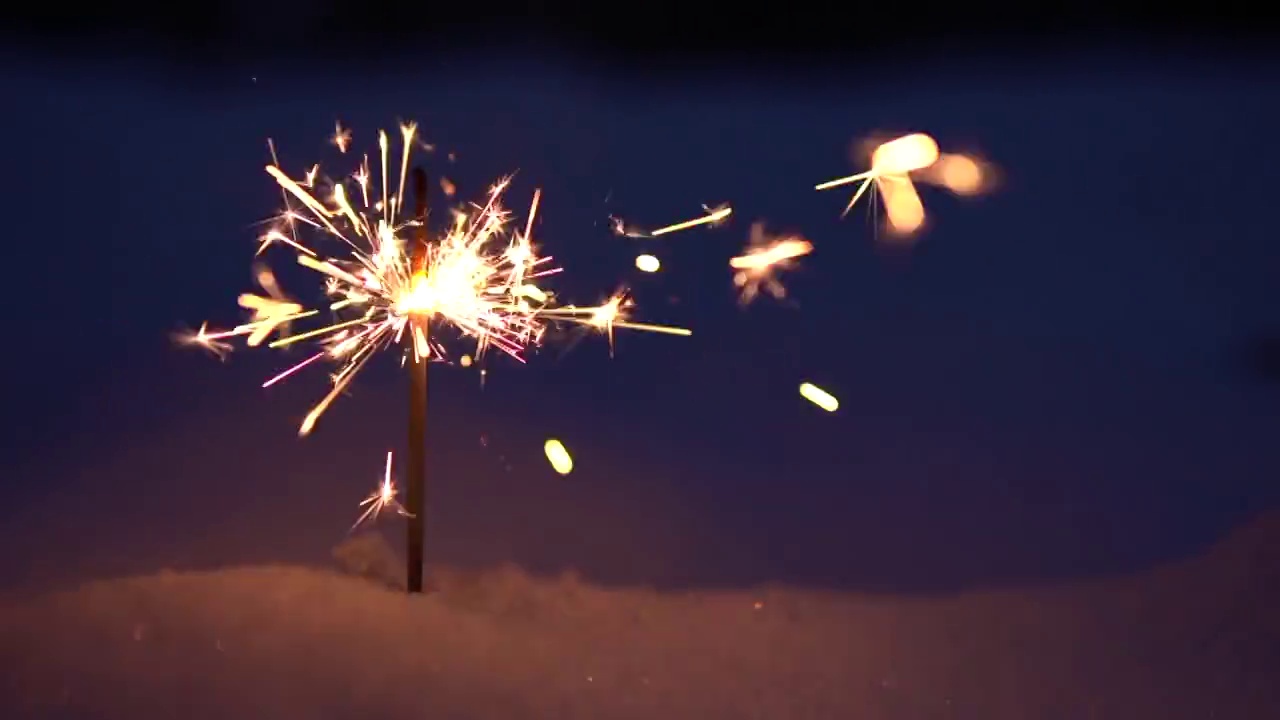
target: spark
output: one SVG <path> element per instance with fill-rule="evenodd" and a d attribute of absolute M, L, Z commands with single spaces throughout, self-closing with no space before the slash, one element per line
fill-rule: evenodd
<path fill-rule="evenodd" d="M 654 237 L 691 228 L 702 225 L 708 225 L 713 227 L 721 223 L 732 214 L 732 209 L 727 203 L 713 208 L 704 205 L 703 208 L 706 214 L 700 217 L 673 224 L 651 231 L 648 235 Z"/>
<path fill-rule="evenodd" d="M 628 224 L 624 219 L 614 216 L 609 216 L 610 225 L 614 234 L 625 237 L 638 238 L 644 238 L 651 237 L 650 233 L 633 224 Z"/>
<path fill-rule="evenodd" d="M 778 299 L 783 299 L 786 294 L 785 288 L 777 278 L 777 272 L 793 268 L 796 258 L 809 254 L 814 249 L 810 242 L 799 236 L 774 237 L 767 234 L 763 222 L 752 224 L 748 246 L 744 254 L 730 259 L 729 264 L 736 271 L 733 277 L 734 284 L 741 289 L 741 303 L 750 303 L 762 290 Z"/>
<path fill-rule="evenodd" d="M 586 324 L 607 333 L 611 354 L 614 345 L 613 330 L 615 325 L 623 315 L 624 308 L 630 308 L 631 300 L 622 291 L 613 296 L 604 304 L 596 308 L 587 316 Z"/>
<path fill-rule="evenodd" d="M 926 133 L 912 133 L 878 145 L 871 154 L 871 170 L 817 184 L 815 189 L 820 191 L 855 183 L 859 185 L 840 216 L 845 217 L 867 190 L 873 188 L 881 194 L 890 228 L 900 234 L 912 233 L 923 224 L 923 210 L 908 174 L 926 169 L 939 159 L 938 143 Z"/>
<path fill-rule="evenodd" d="M 827 412 L 834 412 L 839 408 L 839 402 L 835 397 L 821 388 L 809 382 L 803 382 L 799 387 L 799 393 L 803 397 Z"/>
<path fill-rule="evenodd" d="M 350 131 L 344 128 L 340 122 L 335 122 L 334 134 L 330 138 L 330 142 L 342 153 L 346 153 L 349 147 L 352 137 Z"/>
<path fill-rule="evenodd" d="M 599 331 L 607 336 L 612 356 L 614 348 L 614 329 L 619 328 L 649 332 L 685 336 L 693 335 L 690 329 L 671 326 L 632 322 L 628 320 L 630 310 L 635 306 L 634 301 L 625 289 L 620 289 L 600 305 L 580 308 L 571 305 L 557 308 L 545 308 L 541 311 L 544 316 L 589 327 Z"/>
<path fill-rule="evenodd" d="M 879 145 L 873 150 L 870 170 L 821 183 L 815 186 L 815 190 L 824 190 L 860 182 L 859 194 L 867 183 L 881 175 L 902 175 L 924 169 L 936 162 L 939 156 L 938 145 L 932 137 L 922 133 L 915 133 L 900 137 Z"/>
<path fill-rule="evenodd" d="M 994 170 L 989 163 L 968 155 L 949 153 L 942 153 L 936 163 L 922 171 L 919 177 L 923 181 L 944 188 L 957 195 L 968 196 L 980 194 L 990 189 L 994 182 Z"/>
<path fill-rule="evenodd" d="M 544 444 L 544 452 L 553 469 L 559 474 L 563 476 L 567 475 L 573 470 L 573 462 L 572 458 L 565 447 L 559 440 L 553 438 L 547 440 Z"/>
<path fill-rule="evenodd" d="M 202 323 L 198 331 L 191 333 L 179 333 L 175 335 L 176 341 L 181 344 L 199 347 L 209 352 L 220 360 L 224 360 L 233 348 L 231 344 L 218 339 L 216 335 L 212 335 L 208 332 L 207 323 Z"/>
<path fill-rule="evenodd" d="M 478 362 L 491 349 L 523 363 L 529 349 L 541 343 L 549 323 L 564 321 L 598 327 L 611 337 L 614 327 L 682 335 L 691 334 L 686 329 L 626 322 L 620 315 L 624 298 L 595 308 L 555 308 L 555 297 L 537 284 L 560 271 L 549 256 L 540 256 L 531 237 L 542 192 L 534 190 L 523 229 L 511 229 L 513 216 L 502 203 L 512 177 L 498 179 L 479 201 L 454 210 L 447 228 L 430 236 L 422 220 L 402 219 L 406 179 L 417 126 L 402 124 L 398 154 L 385 131 L 378 134 L 378 168 L 372 172 L 367 155 L 348 178 L 319 182 L 310 172 L 304 181 L 293 180 L 280 166 L 271 142 L 272 163 L 264 168 L 281 189 L 285 204 L 275 227 L 264 236 L 258 254 L 271 247 L 288 248 L 299 265 L 320 275 L 327 301 L 312 309 L 283 295 L 270 272 L 263 269 L 255 275 L 265 294 L 240 294 L 239 305 L 253 314 L 250 321 L 223 332 L 206 328 L 185 341 L 225 355 L 228 337 L 245 336 L 247 345 L 279 349 L 312 339 L 321 349 L 265 382 L 267 387 L 322 359 L 338 364 L 329 392 L 307 413 L 298 431 L 304 437 L 376 353 L 395 346 L 407 357 L 447 362 L 451 354 L 450 341 L 465 341 L 467 354 Z M 291 335 L 292 322 L 319 315 L 323 309 L 331 316 L 327 324 Z M 332 143 L 344 152 L 350 135 L 338 124 Z M 337 247 L 337 251 L 321 251 L 321 239 Z"/>
<path fill-rule="evenodd" d="M 650 273 L 656 272 L 660 269 L 661 264 L 658 258 L 652 255 L 647 254 L 643 254 L 636 257 L 635 262 L 636 268 L 643 272 Z"/>
<path fill-rule="evenodd" d="M 371 521 L 376 520 L 383 511 L 390 508 L 402 516 L 411 517 L 411 515 L 397 500 L 398 490 L 391 473 L 392 469 L 393 455 L 392 451 L 388 451 L 383 479 L 375 490 L 360 503 L 358 507 L 365 508 L 363 512 L 352 526 L 351 531 L 355 530 L 367 520 Z"/>
<path fill-rule="evenodd" d="M 989 165 L 967 155 L 940 152 L 937 142 L 927 134 L 913 133 L 877 145 L 871 152 L 871 170 L 817 184 L 814 189 L 823 190 L 858 183 L 858 187 L 840 216 L 845 217 L 867 190 L 880 196 L 886 217 L 886 225 L 893 234 L 903 236 L 912 234 L 924 225 L 925 211 L 912 179 L 942 187 L 960 196 L 976 195 L 989 189 L 993 183 L 993 171 Z"/>
<path fill-rule="evenodd" d="M 886 216 L 886 225 L 893 234 L 901 236 L 913 233 L 923 226 L 925 219 L 924 207 L 912 181 L 907 175 L 887 175 L 877 178 L 876 184 Z"/>

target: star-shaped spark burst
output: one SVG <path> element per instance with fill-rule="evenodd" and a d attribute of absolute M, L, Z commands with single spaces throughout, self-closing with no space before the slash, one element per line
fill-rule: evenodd
<path fill-rule="evenodd" d="M 796 259 L 813 251 L 813 244 L 799 236 L 772 236 L 765 231 L 764 222 L 755 222 L 751 228 L 749 242 L 744 254 L 730 259 L 729 264 L 735 271 L 733 277 L 734 285 L 740 288 L 742 304 L 750 303 L 762 290 L 777 299 L 785 298 L 786 290 L 776 275 L 781 271 L 793 269 Z"/>
<path fill-rule="evenodd" d="M 337 362 L 332 389 L 306 416 L 298 433 L 304 436 L 376 352 L 395 345 L 419 359 L 446 360 L 448 339 L 469 341 L 468 353 L 478 359 L 491 348 L 522 362 L 528 348 L 541 342 L 548 322 L 574 322 L 611 334 L 614 327 L 688 335 L 685 329 L 625 322 L 621 316 L 624 298 L 620 295 L 599 307 L 554 307 L 554 298 L 535 283 L 561 270 L 539 254 L 530 238 L 541 194 L 535 190 L 523 229 L 511 231 L 512 214 L 501 203 L 511 177 L 500 180 L 489 189 L 482 202 L 455 210 L 448 228 L 423 242 L 409 242 L 402 234 L 411 229 L 425 237 L 423 222 L 404 216 L 404 192 L 417 126 L 402 125 L 399 172 L 389 175 L 391 144 L 385 131 L 378 134 L 378 176 L 372 176 L 367 155 L 350 178 L 324 183 L 325 199 L 321 201 L 317 166 L 298 181 L 288 176 L 276 160 L 274 144 L 270 144 L 273 162 L 265 170 L 281 188 L 286 207 L 262 239 L 259 253 L 272 246 L 286 246 L 296 254 L 297 263 L 322 275 L 331 324 L 289 335 L 288 324 L 320 313 L 283 297 L 269 272 L 258 272 L 258 279 L 268 296 L 241 294 L 240 305 L 253 312 L 252 320 L 226 331 L 210 332 L 204 327 L 187 341 L 223 354 L 228 348 L 223 339 L 244 335 L 251 347 L 276 334 L 267 347 L 279 348 L 314 339 L 321 349 L 265 382 L 265 388 L 322 359 Z M 345 254 L 338 256 L 321 255 L 318 242 L 308 242 L 304 237 L 328 241 Z M 345 153 L 351 135 L 339 125 L 331 142 Z"/>
<path fill-rule="evenodd" d="M 364 510 L 352 526 L 351 531 L 355 530 L 367 521 L 375 521 L 384 510 L 391 509 L 403 516 L 410 516 L 409 512 L 397 501 L 398 489 L 392 477 L 393 452 L 388 450 L 383 478 L 376 489 L 358 505 Z"/>

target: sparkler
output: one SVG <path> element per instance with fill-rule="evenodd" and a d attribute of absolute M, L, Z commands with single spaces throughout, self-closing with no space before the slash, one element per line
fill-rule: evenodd
<path fill-rule="evenodd" d="M 324 184 L 327 196 L 321 201 L 318 165 L 296 180 L 283 171 L 270 141 L 272 163 L 265 168 L 281 189 L 285 207 L 261 239 L 258 255 L 277 244 L 293 250 L 298 264 L 323 276 L 326 306 L 311 309 L 284 296 L 265 267 L 255 275 L 265 295 L 242 294 L 238 303 L 253 314 L 249 321 L 225 331 L 210 331 L 206 325 L 182 340 L 223 356 L 232 349 L 226 339 L 243 336 L 250 347 L 264 343 L 274 350 L 312 339 L 321 349 L 263 383 L 268 387 L 323 359 L 338 363 L 330 391 L 305 415 L 298 435 L 308 435 L 322 415 L 377 352 L 394 346 L 411 367 L 408 511 L 395 502 L 395 488 L 390 479 L 391 454 L 382 486 L 360 506 L 366 508 L 356 526 L 392 505 L 408 516 L 408 584 L 410 592 L 421 592 L 426 363 L 450 358 L 446 335 L 468 342 L 466 365 L 493 349 L 523 363 L 528 350 L 541 342 L 550 323 L 577 323 L 608 335 L 611 354 L 615 327 L 690 336 L 688 329 L 629 322 L 626 311 L 635 305 L 625 291 L 616 292 L 606 303 L 595 307 L 556 307 L 554 296 L 536 283 L 562 270 L 536 251 L 531 236 L 542 192 L 534 190 L 523 230 L 510 231 L 512 215 L 502 205 L 511 177 L 503 178 L 489 188 L 482 201 L 453 211 L 452 224 L 433 238 L 426 233 L 426 175 L 416 168 L 417 218 L 404 217 L 404 193 L 417 126 L 402 125 L 398 172 L 392 174 L 391 143 L 386 132 L 379 132 L 376 177 L 366 155 L 353 176 Z M 290 335 L 291 323 L 318 315 L 323 308 L 333 316 L 330 324 Z M 351 134 L 338 124 L 330 141 L 342 154 L 348 151 Z M 309 234 L 329 242 L 345 254 L 329 256 L 303 238 Z M 454 184 L 440 180 L 445 195 L 453 195 Z M 409 243 L 403 234 L 413 228 L 417 241 Z"/>
<path fill-rule="evenodd" d="M 482 201 L 453 211 L 453 223 L 416 254 L 403 236 L 407 229 L 421 227 L 424 221 L 403 218 L 405 184 L 417 126 L 402 125 L 399 170 L 392 176 L 391 143 L 385 131 L 378 134 L 379 163 L 376 177 L 366 156 L 352 177 L 327 183 L 328 197 L 322 202 L 315 168 L 299 181 L 288 176 L 275 159 L 265 169 L 285 194 L 285 209 L 262 238 L 260 253 L 272 245 L 286 246 L 295 253 L 297 263 L 324 276 L 327 311 L 335 316 L 332 323 L 297 334 L 287 334 L 288 324 L 322 312 L 286 299 L 264 284 L 266 295 L 242 294 L 239 304 L 255 313 L 250 321 L 221 332 L 204 327 L 185 341 L 225 354 L 227 338 L 246 336 L 251 347 L 274 335 L 267 347 L 276 349 L 313 339 L 321 349 L 263 383 L 267 387 L 322 359 L 339 363 L 330 390 L 307 414 L 298 431 L 304 437 L 376 352 L 391 347 L 403 348 L 406 359 L 444 361 L 450 357 L 446 332 L 470 343 L 469 354 L 478 359 L 492 349 L 523 363 L 528 349 L 541 343 L 549 322 L 569 322 L 595 328 L 612 337 L 614 327 L 682 335 L 692 334 L 687 329 L 627 322 L 621 310 L 632 302 L 621 294 L 596 307 L 555 306 L 555 298 L 536 283 L 561 271 L 548 256 L 538 256 L 531 236 L 542 193 L 535 189 L 522 230 L 510 231 L 512 214 L 502 205 L 511 177 L 502 178 L 489 188 Z M 332 241 L 346 255 L 329 258 L 300 237 L 301 232 Z M 339 125 L 331 142 L 345 151 L 351 135 Z"/>

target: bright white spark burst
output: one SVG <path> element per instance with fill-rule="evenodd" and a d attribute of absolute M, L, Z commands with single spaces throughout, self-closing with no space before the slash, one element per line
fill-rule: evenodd
<path fill-rule="evenodd" d="M 541 193 L 535 190 L 523 231 L 509 231 L 511 215 L 500 202 L 511 178 L 504 178 L 489 189 L 483 203 L 455 210 L 450 228 L 430 240 L 421 221 L 404 217 L 404 193 L 417 126 L 402 125 L 399 173 L 389 178 L 390 143 L 386 132 L 379 132 L 379 177 L 372 177 L 367 155 L 350 178 L 329 183 L 326 201 L 316 198 L 318 167 L 311 168 L 302 180 L 292 179 L 281 169 L 271 144 L 273 163 L 265 168 L 282 190 L 285 210 L 262 239 L 259 254 L 272 245 L 286 245 L 296 253 L 297 263 L 324 276 L 327 308 L 335 317 L 331 324 L 296 334 L 287 334 L 290 322 L 319 314 L 283 297 L 269 272 L 258 272 L 258 280 L 268 296 L 241 294 L 240 305 L 254 312 L 252 320 L 226 331 L 209 331 L 206 327 L 183 339 L 223 356 L 230 348 L 224 339 L 245 334 L 251 347 L 276 332 L 278 338 L 267 345 L 276 349 L 313 338 L 322 349 L 263 383 L 267 387 L 324 358 L 339 363 L 330 392 L 306 415 L 298 434 L 305 435 L 375 353 L 394 344 L 416 359 L 443 360 L 449 357 L 438 333 L 447 328 L 473 344 L 469 354 L 479 358 L 491 347 L 523 363 L 525 350 L 542 342 L 547 322 L 566 321 L 593 327 L 612 337 L 614 327 L 688 335 L 685 329 L 626 322 L 623 311 L 631 303 L 620 293 L 597 307 L 553 307 L 554 299 L 533 281 L 561 271 L 537 254 L 530 237 Z M 334 241 L 346 254 L 342 257 L 325 257 L 299 236 L 301 232 Z M 345 153 L 350 134 L 339 126 L 331 142 Z M 411 243 L 402 234 L 411 228 L 419 238 Z"/>
<path fill-rule="evenodd" d="M 388 450 L 383 478 L 377 489 L 364 499 L 359 505 L 364 511 L 351 527 L 352 532 L 367 521 L 375 521 L 384 510 L 391 509 L 403 516 L 411 517 L 411 514 L 397 501 L 398 489 L 392 478 L 392 472 L 393 452 Z"/>

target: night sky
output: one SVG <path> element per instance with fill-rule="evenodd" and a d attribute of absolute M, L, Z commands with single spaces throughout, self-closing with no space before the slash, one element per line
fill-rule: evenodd
<path fill-rule="evenodd" d="M 1065 57 L 1008 72 L 988 63 L 783 83 L 738 77 L 648 83 L 524 59 L 380 76 L 246 68 L 196 80 L 139 65 L 9 65 L 0 85 L 13 102 L 4 119 L 8 312 L 0 518 L 2 583 L 278 560 L 322 562 L 378 478 L 385 451 L 403 447 L 407 381 L 389 353 L 301 441 L 296 424 L 326 388 L 322 371 L 265 391 L 258 386 L 289 359 L 266 350 L 235 352 L 226 363 L 171 343 L 173 331 L 239 322 L 236 294 L 254 289 L 250 269 L 259 222 L 278 208 L 279 192 L 263 170 L 270 136 L 295 177 L 317 160 L 334 175 L 351 167 L 325 143 L 337 119 L 354 131 L 354 149 L 374 151 L 376 131 L 410 118 L 457 163 L 429 162 L 471 199 L 497 177 L 519 169 L 509 200 L 521 214 L 534 186 L 544 193 L 535 237 L 566 271 L 553 286 L 567 299 L 593 304 L 627 282 L 639 300 L 638 320 L 691 327 L 692 338 L 619 332 L 614 359 L 603 337 L 543 346 L 525 368 L 494 357 L 483 391 L 474 370 L 431 368 L 428 561 L 470 566 L 514 562 L 540 573 L 573 566 L 595 581 L 700 587 L 768 582 L 906 592 L 947 590 L 1123 572 L 1194 551 L 1278 500 L 1278 388 L 1249 375 L 1237 352 L 1242 342 L 1280 327 L 1280 254 L 1269 212 L 1280 174 L 1267 142 L 1280 108 L 1258 69 L 1154 59 Z M 927 131 L 947 150 L 977 152 L 1002 169 L 997 192 L 974 200 L 922 188 L 931 224 L 909 253 L 878 245 L 864 205 L 842 221 L 844 191 L 813 192 L 813 184 L 857 170 L 849 148 L 867 134 Z M 809 237 L 817 249 L 784 279 L 793 300 L 738 306 L 727 265 L 756 219 Z M 613 236 L 609 214 L 652 227 L 688 218 L 720 201 L 735 207 L 730 224 L 644 241 Z M 573 451 L 578 468 L 566 479 L 552 474 L 541 441 L 554 435 Z M 796 394 L 807 379 L 840 397 L 840 412 L 826 415 Z M 314 300 L 318 284 L 291 268 L 278 273 L 290 295 Z M 650 277 L 631 266 L 639 251 L 659 255 L 665 269 Z M 290 268 L 291 254 L 271 254 L 275 268 Z M 399 521 L 382 525 L 398 541 Z"/>

